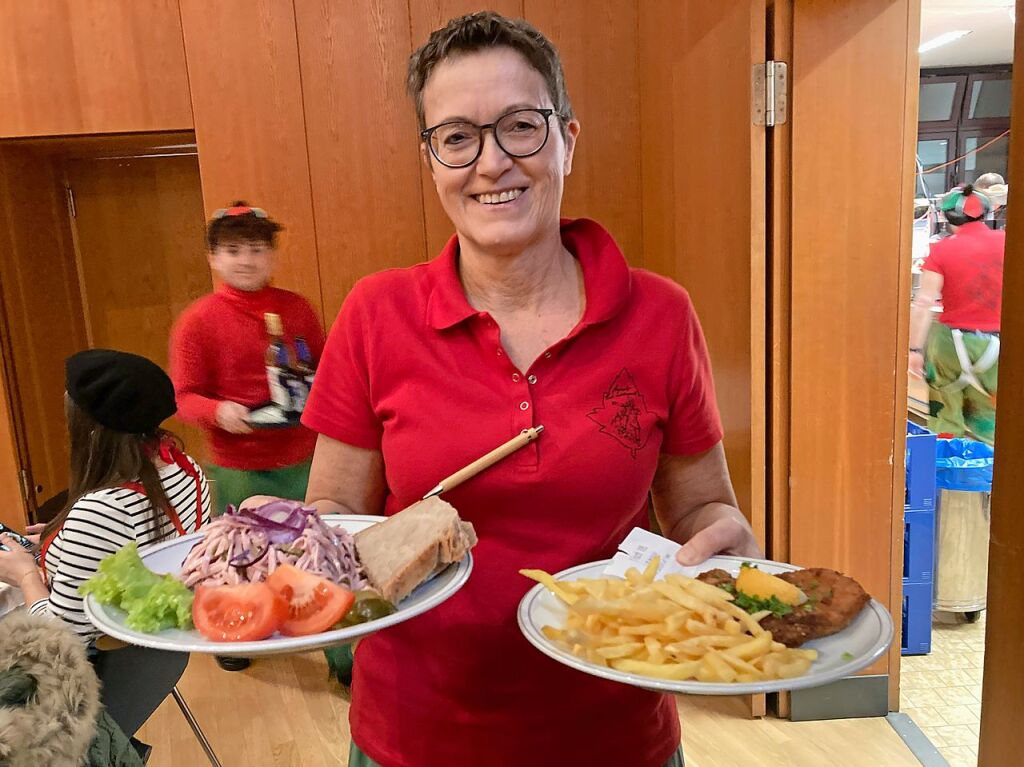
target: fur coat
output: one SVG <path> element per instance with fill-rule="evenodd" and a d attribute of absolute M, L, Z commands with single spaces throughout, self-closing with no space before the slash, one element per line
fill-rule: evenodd
<path fill-rule="evenodd" d="M 81 641 L 59 621 L 47 616 L 34 616 L 18 610 L 0 619 L 0 767 L 72 767 L 82 763 L 95 733 L 99 710 L 99 684 Z"/>

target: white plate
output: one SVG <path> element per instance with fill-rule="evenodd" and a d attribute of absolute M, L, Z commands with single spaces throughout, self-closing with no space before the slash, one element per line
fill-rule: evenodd
<path fill-rule="evenodd" d="M 254 657 L 305 652 L 347 643 L 408 620 L 439 605 L 451 597 L 465 584 L 472 570 L 472 555 L 468 553 L 461 561 L 451 565 L 421 585 L 397 606 L 396 612 L 388 616 L 351 627 L 300 637 L 287 637 L 276 634 L 264 640 L 245 642 L 215 642 L 204 637 L 195 630 L 168 629 L 154 634 L 142 633 L 124 625 L 126 614 L 120 609 L 99 604 L 93 595 L 87 596 L 84 604 L 86 615 L 98 630 L 127 643 L 155 649 L 233 657 Z M 177 574 L 186 555 L 203 536 L 202 532 L 140 548 L 139 553 L 144 564 L 154 572 Z M 386 517 L 359 515 L 324 515 L 324 521 L 333 526 L 343 528 L 352 534 L 383 521 Z"/>
<path fill-rule="evenodd" d="M 708 683 L 696 681 L 668 681 L 619 671 L 591 663 L 575 656 L 545 636 L 541 629 L 547 625 L 561 628 L 567 619 L 567 608 L 556 596 L 538 583 L 521 600 L 518 612 L 519 627 L 527 640 L 542 652 L 557 661 L 580 671 L 602 678 L 652 690 L 676 693 L 714 695 L 754 694 L 811 688 L 837 681 L 870 665 L 885 653 L 895 635 L 893 621 L 883 606 L 872 599 L 850 626 L 836 634 L 806 643 L 803 648 L 818 650 L 818 655 L 807 674 L 795 678 L 752 683 Z M 715 556 L 693 569 L 693 575 L 719 567 L 737 576 L 743 562 L 753 562 L 761 569 L 773 574 L 802 569 L 790 564 L 728 556 Z M 573 567 L 555 575 L 556 580 L 572 580 L 603 577 L 610 560 Z"/>

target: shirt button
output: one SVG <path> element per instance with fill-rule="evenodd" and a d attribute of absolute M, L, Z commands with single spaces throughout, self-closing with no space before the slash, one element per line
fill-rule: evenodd
<path fill-rule="evenodd" d="M 498 356 L 502 356 L 503 353 L 501 349 L 499 349 L 501 348 L 497 349 L 497 354 Z"/>
<path fill-rule="evenodd" d="M 544 353 L 544 357 L 547 359 L 550 359 L 552 355 L 550 351 Z"/>
<path fill-rule="evenodd" d="M 528 383 L 532 384 L 536 384 L 537 380 L 536 376 L 531 374 L 527 379 Z"/>
<path fill-rule="evenodd" d="M 528 401 L 524 401 L 520 403 L 520 409 L 524 411 L 528 409 L 530 405 Z"/>
<path fill-rule="evenodd" d="M 514 373 L 513 372 L 512 377 L 513 382 L 519 382 L 520 380 L 520 374 L 518 373 Z"/>

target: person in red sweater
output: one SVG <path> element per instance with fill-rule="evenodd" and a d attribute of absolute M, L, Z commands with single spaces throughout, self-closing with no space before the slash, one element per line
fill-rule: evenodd
<path fill-rule="evenodd" d="M 170 338 L 170 372 L 175 388 L 181 419 L 204 428 L 209 438 L 211 461 L 206 473 L 214 483 L 216 514 L 252 495 L 270 495 L 294 499 L 304 499 L 316 434 L 297 422 L 272 429 L 255 427 L 250 412 L 272 400 L 265 357 L 271 339 L 267 332 L 266 314 L 280 316 L 286 348 L 307 348 L 310 367 L 317 366 L 325 340 L 320 322 L 309 303 L 299 294 L 271 286 L 277 232 L 282 228 L 263 211 L 240 202 L 215 213 L 207 228 L 210 267 L 220 280 L 214 292 L 192 303 L 177 320 Z"/>

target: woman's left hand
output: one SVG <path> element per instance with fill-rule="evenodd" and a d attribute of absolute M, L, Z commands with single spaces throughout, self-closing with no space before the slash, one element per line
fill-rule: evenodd
<path fill-rule="evenodd" d="M 677 554 L 677 560 L 684 565 L 697 565 L 717 554 L 727 554 L 755 558 L 760 558 L 764 556 L 749 526 L 736 518 L 724 517 L 716 520 L 706 527 L 695 533 L 682 547 Z"/>
<path fill-rule="evenodd" d="M 38 568 L 33 554 L 26 550 L 13 539 L 5 535 L 0 535 L 0 543 L 7 547 L 9 551 L 0 551 L 0 581 L 15 587 L 20 587 L 22 581 L 29 575 L 38 573 Z"/>

